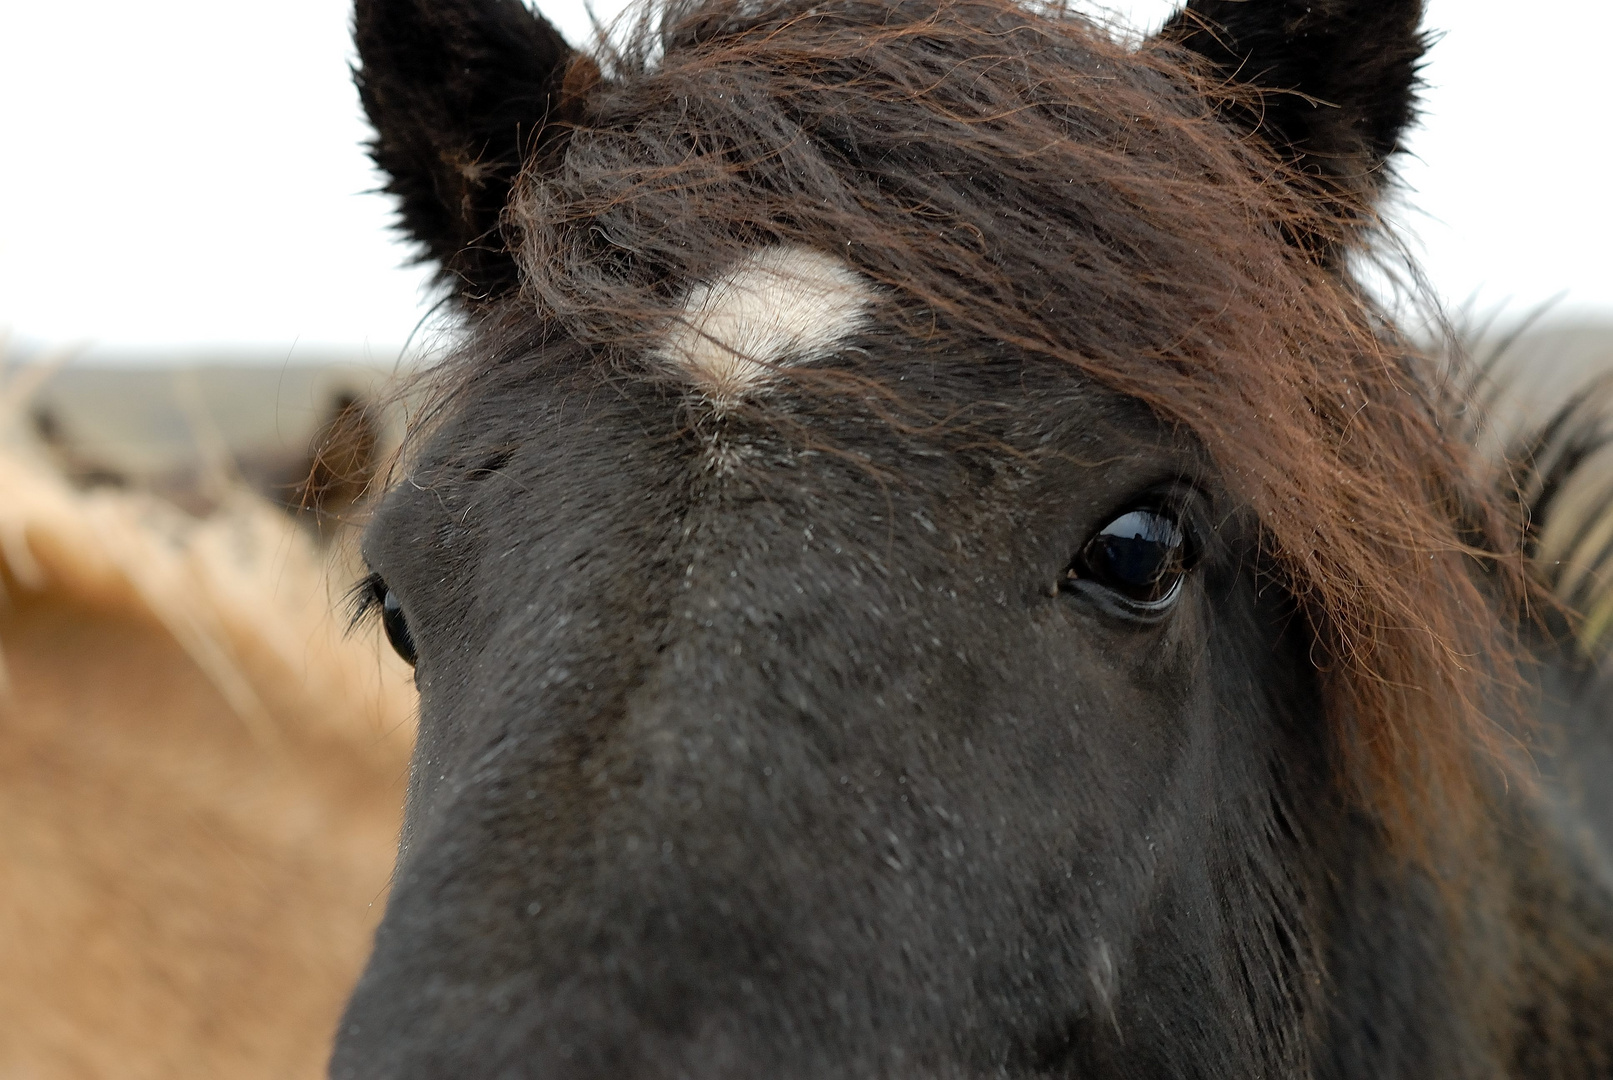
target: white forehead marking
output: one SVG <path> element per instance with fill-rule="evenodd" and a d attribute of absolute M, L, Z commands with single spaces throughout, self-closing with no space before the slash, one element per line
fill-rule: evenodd
<path fill-rule="evenodd" d="M 870 281 L 836 258 L 802 246 L 773 246 L 750 253 L 717 280 L 690 288 L 679 316 L 669 324 L 665 341 L 655 350 L 658 357 L 692 374 L 716 400 L 733 400 L 757 385 L 778 368 L 822 357 L 864 324 L 875 293 Z"/>

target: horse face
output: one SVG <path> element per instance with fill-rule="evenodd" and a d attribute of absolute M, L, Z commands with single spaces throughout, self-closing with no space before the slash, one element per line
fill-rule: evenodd
<path fill-rule="evenodd" d="M 852 396 L 776 385 L 759 411 L 716 414 L 706 397 L 549 354 L 509 365 L 447 424 L 371 526 L 367 556 L 404 611 L 417 653 L 423 715 L 403 854 L 374 959 L 345 1021 L 335 1075 L 790 1076 L 977 1073 L 1111 1051 L 1116 1011 L 1195 1009 L 1189 1000 L 1135 1000 L 1119 992 L 1122 973 L 1179 963 L 1221 915 L 1178 908 L 1224 887 L 1228 819 L 1242 820 L 1271 784 L 1262 764 L 1283 737 L 1284 703 L 1303 700 L 1276 616 L 1252 584 L 1250 530 L 1194 454 L 1136 406 L 1060 373 L 989 355 L 907 361 L 896 343 L 851 343 L 875 371 L 956 420 L 927 429 L 895 422 Z M 1115 522 L 1134 535 L 1160 520 L 1179 530 L 1139 552 L 1106 553 Z M 1127 557 L 1174 576 L 1139 603 Z M 1257 860 L 1270 841 L 1237 837 Z"/>
<path fill-rule="evenodd" d="M 397 877 L 370 966 L 338 1031 L 335 1077 L 612 1076 L 1302 1075 L 1322 1008 L 1310 916 L 1321 890 L 1296 848 L 1339 823 L 1308 619 L 1270 566 L 1269 505 L 1257 516 L 1193 432 L 1208 400 L 1247 409 L 1251 433 L 1277 410 L 1318 418 L 1296 453 L 1353 430 L 1352 386 L 1386 367 L 1339 352 L 1334 381 L 1294 374 L 1285 404 L 1249 403 L 1246 359 L 1294 349 L 1282 320 L 1332 304 L 1338 326 L 1359 328 L 1332 268 L 1410 104 L 1417 4 L 1204 4 L 1166 29 L 1172 43 L 1145 61 L 994 0 L 689 9 L 606 78 L 515 2 L 361 0 L 357 21 L 364 97 L 408 228 L 442 264 L 472 322 L 466 377 L 366 536 L 375 597 L 418 671 L 422 719 Z M 1205 70 L 1270 72 L 1284 95 L 1209 103 Z M 1082 185 L 1046 161 L 1081 141 Z M 1167 384 L 1189 405 L 1169 414 L 1140 401 Z M 1287 465 L 1247 459 L 1240 483 Z M 957 140 L 938 153 L 923 134 L 933 128 Z M 1131 393 L 1115 374 L 1141 356 Z"/>

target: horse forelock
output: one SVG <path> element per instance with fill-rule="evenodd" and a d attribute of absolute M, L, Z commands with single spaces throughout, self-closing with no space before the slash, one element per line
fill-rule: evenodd
<path fill-rule="evenodd" d="M 1264 148 L 1223 121 L 1211 102 L 1232 92 L 1169 44 L 1120 45 L 1078 18 L 995 0 L 733 4 L 671 6 L 602 65 L 607 74 L 558 163 L 528 170 L 506 215 L 523 268 L 522 294 L 504 303 L 504 325 L 543 324 L 603 353 L 688 377 L 719 401 L 751 391 L 794 363 L 831 351 L 878 309 L 883 331 L 929 343 L 940 357 L 949 341 L 990 339 L 1133 396 L 1197 441 L 1259 518 L 1275 574 L 1312 627 L 1345 787 L 1410 851 L 1423 850 L 1432 831 L 1466 819 L 1503 738 L 1487 714 L 1511 665 L 1512 637 L 1490 614 L 1524 595 L 1522 560 L 1499 498 L 1471 480 L 1467 447 L 1443 427 L 1443 403 L 1409 348 L 1341 273 L 1293 236 L 1346 236 L 1346 224 Z"/>

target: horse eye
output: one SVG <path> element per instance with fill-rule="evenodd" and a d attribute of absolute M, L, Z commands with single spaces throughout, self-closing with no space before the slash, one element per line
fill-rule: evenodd
<path fill-rule="evenodd" d="M 401 658 L 412 666 L 416 664 L 417 658 L 416 648 L 399 600 L 395 593 L 378 581 L 376 591 L 381 593 L 380 600 L 381 621 L 388 640 Z"/>
<path fill-rule="evenodd" d="M 1137 509 L 1119 515 L 1088 541 L 1066 572 L 1065 587 L 1097 586 L 1119 597 L 1124 613 L 1143 617 L 1161 614 L 1175 602 L 1191 559 L 1186 534 L 1178 521 L 1155 510 Z"/>

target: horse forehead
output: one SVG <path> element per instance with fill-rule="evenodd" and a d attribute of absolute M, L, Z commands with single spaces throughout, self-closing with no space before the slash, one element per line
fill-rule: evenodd
<path fill-rule="evenodd" d="M 654 359 L 682 372 L 715 401 L 730 401 L 764 388 L 770 375 L 781 368 L 827 356 L 866 324 L 877 292 L 872 282 L 840 259 L 801 245 L 776 245 L 749 253 L 713 281 L 697 283 L 685 293 L 678 313 L 666 323 L 661 341 L 653 350 Z"/>

